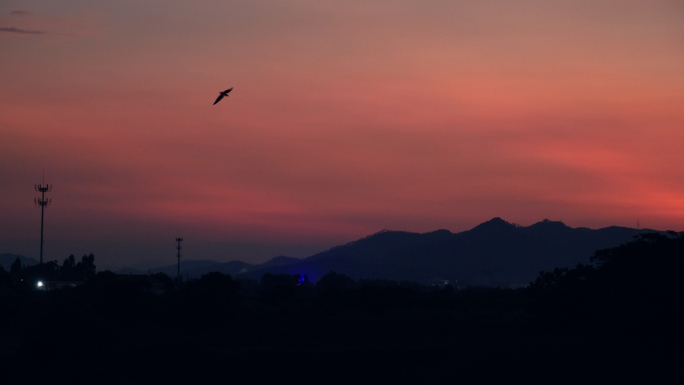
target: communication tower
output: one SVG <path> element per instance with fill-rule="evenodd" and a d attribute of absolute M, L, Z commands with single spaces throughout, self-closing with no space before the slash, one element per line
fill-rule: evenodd
<path fill-rule="evenodd" d="M 179 283 L 181 282 L 180 269 L 180 259 L 181 255 L 180 253 L 181 247 L 181 243 L 183 240 L 182 238 L 178 237 L 176 240 L 178 244 L 177 247 L 177 256 L 178 260 L 177 269 L 177 282 Z"/>
<path fill-rule="evenodd" d="M 51 204 L 51 199 L 45 199 L 45 193 L 52 191 L 52 185 L 46 184 L 35 184 L 35 191 L 41 192 L 41 199 L 35 198 L 34 201 L 35 205 L 41 207 L 41 222 L 40 245 L 40 264 L 44 263 L 43 262 L 43 240 L 44 218 L 44 211 L 45 207 Z"/>

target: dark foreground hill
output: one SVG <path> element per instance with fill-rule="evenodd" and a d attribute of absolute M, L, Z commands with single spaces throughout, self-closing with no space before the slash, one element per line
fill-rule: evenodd
<path fill-rule="evenodd" d="M 423 284 L 442 284 L 448 282 L 456 287 L 479 286 L 496 286 L 515 287 L 527 285 L 542 271 L 560 267 L 573 267 L 580 263 L 587 263 L 596 250 L 618 246 L 632 240 L 635 235 L 656 230 L 611 227 L 595 230 L 584 228 L 571 228 L 561 222 L 545 220 L 527 227 L 514 225 L 497 217 L 468 231 L 457 233 L 441 230 L 422 234 L 396 231 L 383 231 L 344 245 L 338 246 L 295 263 L 251 269 L 238 276 L 257 279 L 266 273 L 307 275 L 311 281 L 316 281 L 329 271 L 341 273 L 356 279 L 384 279 L 417 282 Z"/>

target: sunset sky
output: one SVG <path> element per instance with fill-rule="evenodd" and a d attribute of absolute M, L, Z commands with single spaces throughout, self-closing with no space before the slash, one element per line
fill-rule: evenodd
<path fill-rule="evenodd" d="M 93 1 L 3 0 L 0 4 L 0 252 L 39 257 L 40 209 L 34 206 L 34 183 L 54 184 L 45 213 L 45 259 L 62 261 L 69 255 L 95 254 L 98 269 L 132 265 L 143 267 L 176 263 L 175 237 L 184 237 L 183 258 L 263 262 L 277 255 L 304 257 L 385 229 L 425 232 L 441 229 L 464 231 L 496 216 L 526 226 L 547 218 L 575 227 L 639 226 L 663 230 L 684 231 L 684 1 L 531 1 L 385 0 L 342 1 L 308 0 Z M 234 86 L 231 96 L 212 106 L 219 92 Z"/>

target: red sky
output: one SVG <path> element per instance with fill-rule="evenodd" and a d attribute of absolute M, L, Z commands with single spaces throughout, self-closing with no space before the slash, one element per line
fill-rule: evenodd
<path fill-rule="evenodd" d="M 547 218 L 575 227 L 636 226 L 684 231 L 684 4 L 680 1 L 312 1 L 126 1 L 106 2 L 5 0 L 0 5 L 0 251 L 39 257 L 40 210 L 33 205 L 35 182 L 54 184 L 45 222 L 45 259 L 61 261 L 69 255 L 95 254 L 98 268 L 175 264 L 175 237 L 184 237 L 183 258 L 261 262 L 280 254 L 303 257 L 384 229 L 424 232 L 443 228 L 461 232 L 496 216 L 525 226 Z M 212 106 L 219 92 L 234 86 L 231 96 Z"/>

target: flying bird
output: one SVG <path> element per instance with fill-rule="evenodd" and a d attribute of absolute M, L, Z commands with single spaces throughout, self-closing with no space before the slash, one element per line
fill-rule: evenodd
<path fill-rule="evenodd" d="M 228 93 L 232 91 L 233 87 L 230 87 L 232 88 L 226 90 L 222 92 L 220 92 L 220 94 L 216 100 L 215 99 L 214 105 L 218 103 L 223 97 L 228 96 Z"/>

